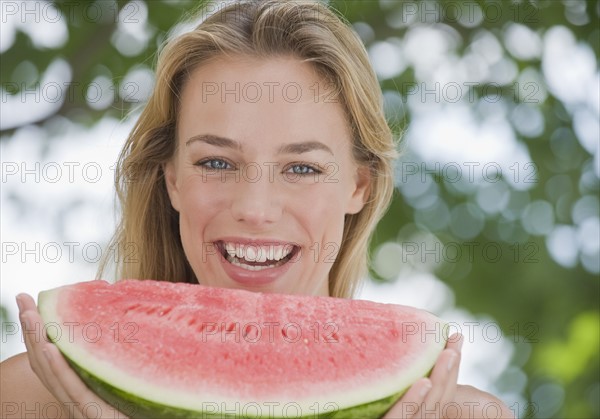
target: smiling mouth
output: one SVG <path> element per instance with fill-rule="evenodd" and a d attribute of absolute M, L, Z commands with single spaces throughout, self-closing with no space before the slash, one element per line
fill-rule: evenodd
<path fill-rule="evenodd" d="M 218 241 L 215 243 L 225 260 L 234 265 L 252 271 L 258 271 L 278 267 L 283 265 L 288 262 L 296 256 L 300 250 L 299 246 L 290 243 L 282 245 L 261 245 L 250 243 L 246 244 Z"/>

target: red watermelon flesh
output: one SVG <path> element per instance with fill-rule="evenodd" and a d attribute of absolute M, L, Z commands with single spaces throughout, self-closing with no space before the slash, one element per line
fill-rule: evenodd
<path fill-rule="evenodd" d="M 252 403 L 296 403 L 309 414 L 310 405 L 333 403 L 341 411 L 401 394 L 415 381 L 428 373 L 445 344 L 445 328 L 442 322 L 430 313 L 403 306 L 325 297 L 268 294 L 157 281 L 125 280 L 112 285 L 102 281 L 92 281 L 41 292 L 39 306 L 49 335 L 72 364 L 108 387 L 131 396 L 130 400 L 148 401 L 159 406 L 190 412 L 206 412 L 206 402 L 224 406 Z M 274 409 L 273 416 L 286 413 Z"/>

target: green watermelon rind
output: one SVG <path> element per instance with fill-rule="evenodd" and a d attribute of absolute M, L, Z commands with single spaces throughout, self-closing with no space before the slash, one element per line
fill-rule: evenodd
<path fill-rule="evenodd" d="M 66 359 L 85 384 L 96 394 L 119 411 L 131 418 L 176 419 L 200 418 L 205 419 L 253 419 L 259 417 L 234 414 L 193 411 L 156 403 L 126 392 L 103 381 L 67 358 Z M 354 419 L 358 418 L 369 419 L 376 419 L 382 417 L 406 391 L 402 391 L 379 400 L 364 404 L 336 411 L 320 412 L 312 412 L 299 418 L 340 419 Z M 263 415 L 259 418 L 266 418 L 279 419 L 279 417 Z"/>

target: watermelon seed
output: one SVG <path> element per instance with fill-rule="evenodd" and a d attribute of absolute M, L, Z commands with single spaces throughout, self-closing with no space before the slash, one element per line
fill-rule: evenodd
<path fill-rule="evenodd" d="M 252 341 L 256 340 L 258 337 L 258 329 L 254 328 L 250 325 L 246 325 L 243 332 L 243 338 Z"/>
<path fill-rule="evenodd" d="M 159 316 L 163 316 L 169 314 L 172 310 L 172 308 L 167 308 L 163 310 L 162 310 L 159 312 Z"/>
<path fill-rule="evenodd" d="M 137 303 L 130 306 L 126 309 L 124 314 L 126 314 L 130 311 L 133 311 L 140 307 L 140 305 L 141 304 Z"/>

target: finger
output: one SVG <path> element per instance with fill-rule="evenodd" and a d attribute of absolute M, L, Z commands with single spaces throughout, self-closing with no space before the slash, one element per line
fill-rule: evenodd
<path fill-rule="evenodd" d="M 24 334 L 24 339 L 29 338 L 29 343 L 40 343 L 43 339 L 45 342 L 45 336 L 42 332 L 41 318 L 39 315 L 36 304 L 32 297 L 26 294 L 19 294 L 16 299 L 19 310 L 19 316 Z M 25 317 L 28 322 L 25 322 Z"/>
<path fill-rule="evenodd" d="M 445 417 L 448 416 L 453 417 L 457 415 L 460 409 L 456 404 L 455 401 L 457 389 L 457 381 L 461 356 L 458 352 L 454 357 L 452 364 L 448 366 L 449 370 L 446 379 L 445 388 L 441 396 L 440 401 L 441 415 Z"/>
<path fill-rule="evenodd" d="M 31 368 L 44 385 L 54 396 L 59 401 L 64 405 L 69 402 L 68 396 L 54 375 L 44 353 L 45 345 L 49 345 L 48 340 L 44 332 L 43 322 L 32 297 L 26 294 L 19 294 L 17 297 L 17 304 L 19 308 L 25 345 L 27 349 L 28 360 Z"/>
<path fill-rule="evenodd" d="M 440 355 L 429 378 L 432 383 L 432 387 L 425 399 L 424 405 L 422 407 L 422 414 L 428 417 L 441 417 L 442 406 L 441 405 L 444 394 L 451 391 L 452 381 L 452 371 L 456 366 L 458 355 L 454 349 L 445 349 Z"/>
<path fill-rule="evenodd" d="M 40 342 L 39 334 L 34 331 L 36 330 L 32 326 L 32 321 L 28 312 L 25 312 L 19 315 L 20 318 L 24 342 L 27 350 L 28 359 L 32 370 L 43 380 L 42 370 L 39 362 L 41 353 Z"/>
<path fill-rule="evenodd" d="M 121 413 L 102 400 L 86 386 L 68 364 L 55 345 L 48 344 L 45 349 L 49 363 L 50 368 L 69 398 L 73 403 L 72 408 L 83 417 L 120 418 L 124 417 Z"/>
<path fill-rule="evenodd" d="M 25 293 L 21 293 L 16 296 L 16 299 L 17 303 L 20 313 L 25 311 L 28 310 L 37 310 L 37 307 L 35 302 L 33 298 L 29 295 Z"/>
<path fill-rule="evenodd" d="M 35 348 L 35 345 L 46 341 L 44 334 L 42 331 L 41 319 L 38 312 L 37 307 L 32 297 L 26 294 L 19 294 L 16 299 L 19 310 L 19 316 L 21 323 L 23 334 L 24 342 L 27 348 Z"/>
<path fill-rule="evenodd" d="M 457 351 L 457 352 L 461 352 L 462 344 L 463 346 L 464 339 L 463 335 L 459 333 L 454 334 L 448 338 L 446 346 L 445 350 L 446 349 L 453 349 Z"/>
<path fill-rule="evenodd" d="M 52 392 L 57 399 L 62 403 L 63 407 L 67 414 L 67 417 L 80 419 L 85 417 L 80 411 L 79 407 L 77 402 L 73 400 L 66 390 L 64 386 L 52 365 L 53 359 L 52 351 L 58 352 L 58 349 L 53 344 L 46 344 L 43 350 L 43 354 L 48 370 L 48 381 Z"/>
<path fill-rule="evenodd" d="M 454 400 L 456 392 L 461 350 L 463 339 L 462 334 L 456 333 L 448 338 L 446 349 L 441 353 L 430 377 L 433 384 L 432 390 L 427 396 L 424 407 L 430 415 L 434 413 L 438 416 L 442 416 L 446 409 L 453 409 L 450 405 Z"/>
<path fill-rule="evenodd" d="M 25 342 L 27 349 L 28 358 L 32 369 L 44 385 L 54 396 L 59 401 L 64 404 L 70 402 L 67 394 L 59 383 L 50 366 L 45 354 L 46 346 L 55 346 L 44 339 L 40 337 L 41 323 L 41 319 L 37 311 L 27 310 L 21 316 L 24 329 Z M 35 329 L 35 332 L 30 332 Z"/>
<path fill-rule="evenodd" d="M 432 386 L 431 381 L 426 378 L 422 378 L 412 385 L 411 387 L 402 397 L 386 414 L 383 419 L 412 418 L 416 417 L 420 409 L 421 404 L 423 403 L 427 394 L 430 390 Z"/>
<path fill-rule="evenodd" d="M 17 298 L 17 304 L 19 307 L 19 316 L 21 323 L 24 342 L 27 349 L 29 363 L 32 369 L 46 386 L 44 377 L 43 366 L 44 362 L 42 354 L 42 347 L 46 340 L 41 320 L 34 301 L 31 297 L 25 294 L 20 294 Z"/>
<path fill-rule="evenodd" d="M 463 336 L 457 334 L 457 339 L 452 341 L 448 350 L 456 351 L 456 357 L 453 362 L 453 366 L 449 366 L 449 373 L 448 373 L 446 389 L 441 398 L 442 409 L 451 408 L 450 403 L 454 402 L 456 396 L 457 386 L 457 382 L 462 354 Z"/>

